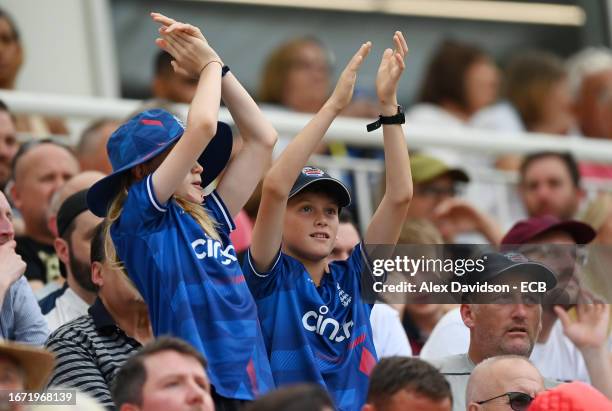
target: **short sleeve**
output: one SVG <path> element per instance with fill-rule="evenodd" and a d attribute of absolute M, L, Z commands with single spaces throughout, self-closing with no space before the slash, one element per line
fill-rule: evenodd
<path fill-rule="evenodd" d="M 14 340 L 33 345 L 43 345 L 49 334 L 47 323 L 42 314 L 37 301 L 25 277 L 21 276 L 11 287 L 11 292 L 14 292 L 14 307 L 13 307 L 15 318 L 14 327 Z"/>
<path fill-rule="evenodd" d="M 153 186 L 152 174 L 141 180 L 130 187 L 123 208 L 119 222 L 120 231 L 131 231 L 138 230 L 158 219 L 167 212 L 167 208 L 166 204 L 162 204 L 157 200 Z"/>
<path fill-rule="evenodd" d="M 273 264 L 268 271 L 262 273 L 257 271 L 254 267 L 251 254 L 249 249 L 245 258 L 242 269 L 248 285 L 254 298 L 257 300 L 273 293 L 278 285 L 277 283 L 282 274 L 283 267 L 289 263 L 286 261 L 286 256 L 279 250 Z"/>
<path fill-rule="evenodd" d="M 235 224 L 228 209 L 216 190 L 206 196 L 204 205 L 206 209 L 215 220 L 219 224 L 222 231 L 229 235 L 229 233 L 235 230 L 236 228 Z"/>

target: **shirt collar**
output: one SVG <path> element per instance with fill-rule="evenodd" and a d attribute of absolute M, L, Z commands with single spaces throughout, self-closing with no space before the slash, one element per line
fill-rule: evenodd
<path fill-rule="evenodd" d="M 112 329 L 116 329 L 117 326 L 115 321 L 107 310 L 100 298 L 98 297 L 95 301 L 93 305 L 87 310 L 92 317 L 96 330 L 100 330 L 112 328 Z"/>

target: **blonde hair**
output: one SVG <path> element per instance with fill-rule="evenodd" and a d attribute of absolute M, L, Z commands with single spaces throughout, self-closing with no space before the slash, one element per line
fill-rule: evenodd
<path fill-rule="evenodd" d="M 120 217 L 123 210 L 124 202 L 127 197 L 129 188 L 134 181 L 129 172 L 122 177 L 119 191 L 111 201 L 105 221 L 104 232 L 104 250 L 107 260 L 112 267 L 121 270 L 126 273 L 125 267 L 118 257 L 110 234 L 110 228 Z M 210 238 L 220 241 L 220 237 L 217 228 L 217 223 L 206 211 L 202 205 L 188 200 L 178 196 L 172 197 L 181 208 L 193 218 Z"/>

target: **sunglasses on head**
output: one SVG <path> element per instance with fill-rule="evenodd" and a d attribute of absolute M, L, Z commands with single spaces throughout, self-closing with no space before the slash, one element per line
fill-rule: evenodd
<path fill-rule="evenodd" d="M 526 411 L 529 406 L 534 399 L 534 398 L 529 395 L 525 393 L 519 392 L 508 392 L 497 396 L 483 401 L 475 402 L 480 405 L 505 396 L 509 397 L 508 398 L 510 407 L 515 411 Z"/>

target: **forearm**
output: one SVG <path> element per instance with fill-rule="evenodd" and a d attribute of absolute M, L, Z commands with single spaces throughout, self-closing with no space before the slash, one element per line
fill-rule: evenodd
<path fill-rule="evenodd" d="M 207 66 L 201 71 L 195 95 L 190 106 L 187 122 L 187 127 L 195 129 L 206 129 L 208 132 L 211 127 L 216 130 L 216 125 L 218 117 L 219 105 L 221 97 L 221 65 L 215 62 L 209 62 Z M 208 137 L 211 139 L 214 134 Z"/>
<path fill-rule="evenodd" d="M 237 79 L 230 71 L 223 77 L 221 94 L 223 101 L 230 112 L 235 123 L 239 130 L 242 137 L 247 143 L 252 142 L 269 147 L 271 151 L 277 139 L 277 135 L 276 131 L 270 122 L 263 114 L 257 104 Z"/>
<path fill-rule="evenodd" d="M 403 204 L 407 207 L 413 195 L 413 187 L 409 161 L 408 149 L 402 127 L 397 123 L 392 125 L 383 125 L 384 147 L 386 174 L 386 186 L 385 197 L 395 203 Z M 397 104 L 384 104 L 382 110 L 384 116 L 391 116 L 397 114 Z"/>
<path fill-rule="evenodd" d="M 612 400 L 612 364 L 610 355 L 605 346 L 595 348 L 583 348 L 580 350 L 584 359 L 593 387 L 595 388 Z"/>
<path fill-rule="evenodd" d="M 269 186 L 273 185 L 277 188 L 278 192 L 288 195 L 290 190 L 298 176 L 302 168 L 306 163 L 324 136 L 332 122 L 338 114 L 339 110 L 326 103 L 321 109 L 286 148 L 275 162 L 266 177 Z"/>
<path fill-rule="evenodd" d="M 499 245 L 503 237 L 503 233 L 497 223 L 489 216 L 483 213 L 479 213 L 479 226 L 479 230 L 484 237 L 493 245 Z"/>

